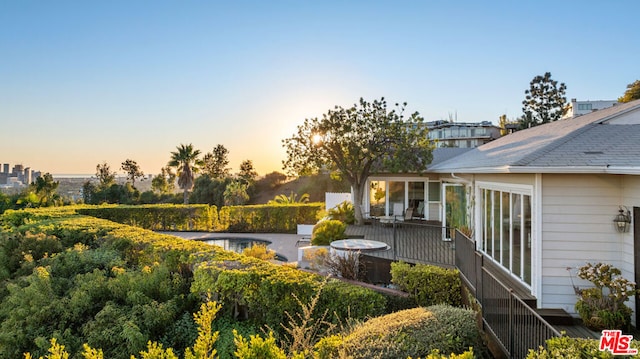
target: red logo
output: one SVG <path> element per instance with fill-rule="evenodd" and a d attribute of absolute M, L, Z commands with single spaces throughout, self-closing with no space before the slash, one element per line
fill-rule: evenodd
<path fill-rule="evenodd" d="M 602 335 L 600 339 L 599 348 L 600 351 L 608 350 L 614 355 L 634 355 L 638 354 L 638 349 L 631 348 L 630 344 L 633 337 L 632 335 L 623 335 L 621 330 L 603 330 Z"/>

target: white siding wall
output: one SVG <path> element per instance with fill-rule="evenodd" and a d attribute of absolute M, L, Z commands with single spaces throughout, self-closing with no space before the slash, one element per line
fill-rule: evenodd
<path fill-rule="evenodd" d="M 547 308 L 562 308 L 576 316 L 575 305 L 576 300 L 568 267 L 572 267 L 571 273 L 575 285 L 583 287 L 590 284 L 577 278 L 575 268 L 590 262 L 608 262 L 626 271 L 633 267 L 629 262 L 629 255 L 623 255 L 626 249 L 628 253 L 633 253 L 623 242 L 625 236 L 616 232 L 612 222 L 622 201 L 623 191 L 623 176 L 611 175 L 562 175 L 544 174 L 542 182 L 542 293 L 538 297 L 540 306 Z M 640 188 L 636 194 L 640 197 Z"/>

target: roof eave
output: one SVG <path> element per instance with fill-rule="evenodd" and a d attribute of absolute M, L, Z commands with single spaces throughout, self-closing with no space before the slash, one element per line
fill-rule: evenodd
<path fill-rule="evenodd" d="M 458 173 L 481 174 L 499 174 L 508 173 L 531 174 L 541 173 L 554 174 L 619 174 L 640 175 L 640 167 L 605 166 L 580 166 L 558 167 L 543 167 L 521 166 L 499 166 L 495 167 L 484 167 L 462 168 L 436 169 L 430 169 L 429 172 L 440 173 Z"/>

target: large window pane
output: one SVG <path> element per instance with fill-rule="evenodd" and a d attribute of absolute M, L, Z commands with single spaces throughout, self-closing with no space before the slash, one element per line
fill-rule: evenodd
<path fill-rule="evenodd" d="M 389 210 L 390 211 L 389 215 L 399 216 L 403 215 L 405 207 L 405 182 L 393 182 L 389 181 L 389 199 L 390 203 Z"/>
<path fill-rule="evenodd" d="M 521 277 L 522 239 L 522 195 L 518 194 L 513 195 L 514 202 L 512 205 L 513 236 L 513 240 L 512 273 L 519 277 Z"/>
<path fill-rule="evenodd" d="M 428 200 L 431 202 L 440 202 L 441 198 L 441 183 L 439 182 L 428 182 Z"/>
<path fill-rule="evenodd" d="M 425 214 L 425 182 L 409 182 L 409 208 L 413 208 L 413 217 L 424 218 Z"/>
<path fill-rule="evenodd" d="M 370 192 L 370 216 L 384 216 L 385 214 L 386 183 L 385 181 L 371 181 Z"/>
<path fill-rule="evenodd" d="M 501 214 L 501 200 L 500 196 L 501 192 L 497 191 L 493 191 L 493 213 L 492 220 L 493 242 L 493 251 L 492 256 L 496 261 L 501 262 L 501 253 L 500 255 L 501 247 L 500 243 L 501 237 L 501 228 L 500 224 Z"/>
<path fill-rule="evenodd" d="M 523 254 L 523 266 L 524 268 L 522 277 L 526 283 L 531 284 L 531 227 L 531 205 L 530 196 L 523 195 L 523 219 L 524 217 L 523 226 L 523 245 L 524 249 Z"/>
<path fill-rule="evenodd" d="M 484 249 L 487 254 L 492 255 L 492 246 L 493 238 L 492 233 L 493 233 L 491 217 L 492 213 L 492 191 L 488 190 L 484 190 L 485 207 L 484 210 L 484 221 L 485 225 L 484 235 L 485 233 L 484 240 Z"/>
<path fill-rule="evenodd" d="M 502 192 L 502 218 L 501 222 L 502 228 L 502 246 L 501 255 L 502 253 L 501 262 L 507 269 L 511 269 L 511 250 L 510 252 L 511 244 L 511 194 L 507 192 Z"/>

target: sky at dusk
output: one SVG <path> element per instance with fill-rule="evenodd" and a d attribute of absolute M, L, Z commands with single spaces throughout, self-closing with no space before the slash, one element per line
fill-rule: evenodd
<path fill-rule="evenodd" d="M 553 79 L 567 84 L 567 99 L 611 100 L 623 95 L 627 85 L 640 78 L 639 1 L 307 1 L 303 0 L 279 1 L 63 1 L 0 0 L 0 163 L 20 164 L 52 174 L 93 174 L 97 163 L 107 162 L 115 170 L 126 158 L 136 160 L 146 174 L 157 174 L 179 144 L 190 144 L 205 153 L 221 143 L 229 150 L 232 172 L 237 172 L 241 161 L 251 159 L 260 175 L 281 170 L 286 155 L 280 140 L 291 136 L 306 118 L 319 117 L 334 105 L 351 106 L 362 96 L 369 101 L 383 96 L 391 103 L 408 101 L 408 111 L 417 111 L 428 121 L 455 118 L 460 122 L 496 121 L 502 113 L 512 120 L 520 116 L 525 91 L 533 77 L 551 71 Z"/>

